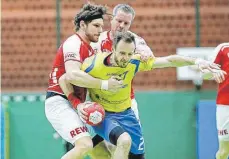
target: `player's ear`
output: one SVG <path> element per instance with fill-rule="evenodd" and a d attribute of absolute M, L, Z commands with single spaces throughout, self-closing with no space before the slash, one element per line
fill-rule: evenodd
<path fill-rule="evenodd" d="M 82 19 L 80 22 L 80 27 L 84 32 L 86 29 L 86 25 L 84 21 Z"/>

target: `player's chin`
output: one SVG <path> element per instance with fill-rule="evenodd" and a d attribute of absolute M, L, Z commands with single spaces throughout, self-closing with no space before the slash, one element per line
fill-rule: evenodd
<path fill-rule="evenodd" d="M 95 36 L 90 40 L 93 42 L 98 42 L 99 38 L 99 36 Z"/>
<path fill-rule="evenodd" d="M 121 67 L 123 68 L 127 67 L 127 64 L 122 64 Z"/>

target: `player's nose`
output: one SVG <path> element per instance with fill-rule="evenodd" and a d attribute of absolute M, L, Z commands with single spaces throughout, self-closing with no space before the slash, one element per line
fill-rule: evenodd
<path fill-rule="evenodd" d="M 98 29 L 99 34 L 103 32 L 103 27 L 99 27 L 99 31 Z"/>
<path fill-rule="evenodd" d="M 124 28 L 125 25 L 124 22 L 121 22 L 119 26 L 120 28 Z"/>

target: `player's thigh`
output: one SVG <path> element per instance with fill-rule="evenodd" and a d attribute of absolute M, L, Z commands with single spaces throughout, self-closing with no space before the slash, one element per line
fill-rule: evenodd
<path fill-rule="evenodd" d="M 120 125 L 116 118 L 112 115 L 110 113 L 106 113 L 105 117 L 101 124 L 97 125 L 98 126 L 93 126 L 94 132 L 103 138 L 107 141 L 111 142 L 110 139 L 110 132 L 116 128 L 121 126 Z"/>
<path fill-rule="evenodd" d="M 134 114 L 135 114 L 137 119 L 140 120 L 139 116 L 138 105 L 138 104 L 135 98 L 131 100 L 131 108 L 134 112 Z"/>
<path fill-rule="evenodd" d="M 60 135 L 64 140 L 73 144 L 79 139 L 82 137 L 90 136 L 88 132 L 88 128 L 85 125 L 80 119 L 78 115 L 74 109 L 72 109 L 72 108 L 68 101 L 60 96 L 56 96 L 46 99 L 45 104 L 45 113 L 47 118 L 53 127 Z"/>
<path fill-rule="evenodd" d="M 229 106 L 221 105 L 217 105 L 216 117 L 216 121 L 217 125 L 218 135 L 219 141 L 229 141 Z"/>

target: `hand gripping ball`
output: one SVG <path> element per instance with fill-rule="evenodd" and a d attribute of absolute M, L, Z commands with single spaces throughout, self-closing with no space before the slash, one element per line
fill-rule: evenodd
<path fill-rule="evenodd" d="M 91 103 L 88 103 L 84 109 L 84 111 L 88 113 L 86 123 L 90 125 L 95 126 L 101 123 L 103 120 L 105 116 L 105 111 L 103 107 L 99 104 L 94 102 L 89 102 Z"/>

